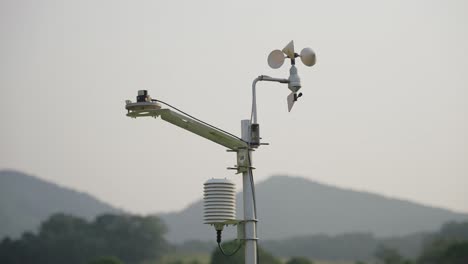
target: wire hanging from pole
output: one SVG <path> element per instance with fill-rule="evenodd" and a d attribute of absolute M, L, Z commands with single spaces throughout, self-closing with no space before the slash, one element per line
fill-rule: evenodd
<path fill-rule="evenodd" d="M 231 253 L 226 253 L 223 249 L 220 243 L 218 243 L 218 247 L 223 255 L 227 257 L 231 257 L 232 256 L 238 252 L 242 246 L 242 243 L 239 243 L 238 247 Z"/>

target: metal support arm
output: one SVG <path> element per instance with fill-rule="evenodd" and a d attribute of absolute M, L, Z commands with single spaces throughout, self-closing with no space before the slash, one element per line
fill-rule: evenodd
<path fill-rule="evenodd" d="M 278 78 L 274 78 L 269 76 L 263 75 L 261 75 L 254 79 L 252 86 L 252 110 L 251 123 L 257 124 L 257 116 L 256 97 L 256 85 L 258 81 L 266 81 L 284 83 L 289 83 L 289 81 L 288 79 Z"/>
<path fill-rule="evenodd" d="M 248 148 L 248 144 L 240 139 L 222 132 L 199 122 L 193 119 L 170 110 L 171 109 L 154 109 L 155 104 L 152 103 L 128 103 L 126 107 L 128 111 L 127 116 L 134 118 L 147 116 L 158 117 L 170 123 L 214 142 L 227 148 L 235 151 Z M 148 107 L 141 107 L 146 104 Z"/>

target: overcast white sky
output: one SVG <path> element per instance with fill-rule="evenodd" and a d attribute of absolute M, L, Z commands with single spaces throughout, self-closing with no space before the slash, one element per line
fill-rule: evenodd
<path fill-rule="evenodd" d="M 281 48 L 293 39 L 298 50 L 308 46 L 316 50 L 318 62 L 312 69 L 298 63 L 304 94 L 291 113 L 287 113 L 286 98 L 288 91 L 284 85 L 263 82 L 258 85 L 258 110 L 263 140 L 272 144 L 255 152 L 255 176 L 257 183 L 275 174 L 289 174 L 343 187 L 373 192 L 468 213 L 468 1 L 404 0 L 380 1 L 366 0 L 344 1 L 128 1 L 0 0 L 0 122 L 0 169 L 6 168 L 20 170 L 74 189 L 88 192 L 103 200 L 132 212 L 143 213 L 179 210 L 201 196 L 203 182 L 212 177 L 230 177 L 241 187 L 241 178 L 224 168 L 235 165 L 235 155 L 210 142 L 157 119 L 130 119 L 125 116 L 124 99 L 135 99 L 137 89 L 148 89 L 152 97 L 166 101 L 204 120 L 236 134 L 240 134 L 240 120 L 250 118 L 251 80 L 262 74 L 285 78 L 288 74 L 288 67 L 270 70 L 265 60 L 271 50 Z"/>

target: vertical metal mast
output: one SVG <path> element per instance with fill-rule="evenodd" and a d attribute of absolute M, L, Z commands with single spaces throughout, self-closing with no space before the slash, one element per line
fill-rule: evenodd
<path fill-rule="evenodd" d="M 255 213 L 254 202 L 253 185 L 253 180 L 251 172 L 251 168 L 247 168 L 249 169 L 243 171 L 243 202 L 245 229 L 245 264 L 257 264 L 257 234 L 256 229 L 257 221 Z M 250 124 L 250 120 L 242 120 L 241 123 L 242 139 L 247 142 L 251 142 Z M 246 157 L 249 161 L 247 166 L 252 167 L 252 152 L 249 146 L 247 150 L 247 157 Z"/>

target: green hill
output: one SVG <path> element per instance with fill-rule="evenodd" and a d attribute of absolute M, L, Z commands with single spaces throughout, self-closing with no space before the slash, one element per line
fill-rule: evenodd
<path fill-rule="evenodd" d="M 420 205 L 413 202 L 385 197 L 380 195 L 337 188 L 297 177 L 275 176 L 256 184 L 259 225 L 258 229 L 259 237 L 263 240 L 278 240 L 307 235 L 325 234 L 332 236 L 348 233 L 371 233 L 378 237 L 392 237 L 437 230 L 444 223 L 450 221 L 468 221 L 468 214 L 459 213 L 444 209 Z M 106 212 L 113 213 L 121 211 L 86 194 L 62 187 L 16 171 L 4 170 L 0 172 L 0 238 L 5 236 L 18 237 L 24 231 L 34 231 L 40 223 L 53 213 L 62 212 L 89 219 Z M 203 203 L 200 199 L 182 211 L 160 215 L 169 228 L 168 240 L 177 243 L 189 240 L 213 241 L 216 235 L 212 227 L 202 224 Z M 238 194 L 238 219 L 242 216 L 240 207 L 242 194 Z M 234 232 L 229 233 L 229 228 L 223 237 L 227 239 L 235 237 Z"/>
<path fill-rule="evenodd" d="M 52 214 L 58 212 L 62 212 L 71 214 L 88 219 L 92 219 L 97 215 L 106 212 L 120 212 L 122 211 L 100 201 L 85 193 L 74 191 L 20 172 L 8 170 L 2 170 L 0 173 L 0 239 L 5 236 L 16 237 L 20 236 L 25 231 L 35 231 L 41 222 L 46 219 Z"/>
<path fill-rule="evenodd" d="M 385 197 L 377 194 L 348 190 L 322 184 L 298 177 L 276 176 L 256 184 L 258 215 L 259 221 L 258 232 L 260 239 L 275 240 L 299 236 L 319 234 L 335 235 L 358 232 L 371 233 L 379 237 L 392 237 L 428 231 L 435 231 L 444 223 L 450 221 L 468 221 L 468 214 L 459 213 L 444 209 L 421 205 L 413 202 Z M 161 215 L 169 227 L 168 240 L 179 243 L 188 240 L 212 240 L 216 238 L 213 228 L 202 224 L 202 214 L 203 208 L 202 201 L 199 200 L 180 212 L 165 214 Z M 238 219 L 242 216 L 240 207 L 242 195 L 238 194 Z"/>

